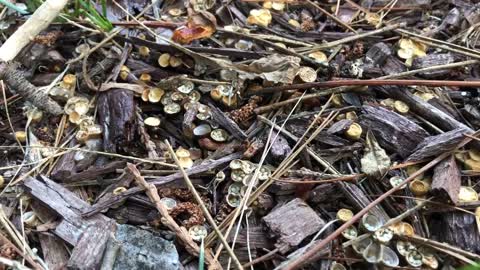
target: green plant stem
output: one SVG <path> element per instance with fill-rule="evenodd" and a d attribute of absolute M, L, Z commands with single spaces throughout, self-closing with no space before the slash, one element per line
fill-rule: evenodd
<path fill-rule="evenodd" d="M 0 4 L 1 4 L 23 15 L 27 14 L 29 13 L 25 10 L 21 9 L 14 4 L 10 2 L 7 0 L 0 0 Z"/>

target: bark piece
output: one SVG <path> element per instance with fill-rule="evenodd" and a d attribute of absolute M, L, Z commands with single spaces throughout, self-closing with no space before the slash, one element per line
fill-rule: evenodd
<path fill-rule="evenodd" d="M 361 188 L 355 184 L 342 181 L 337 183 L 341 188 L 346 197 L 347 197 L 356 208 L 357 212 L 364 208 L 371 203 L 371 200 Z M 376 216 L 381 219 L 384 223 L 390 219 L 388 215 L 385 211 L 381 206 L 377 204 L 377 205 L 373 207 L 370 211 L 370 213 Z"/>
<path fill-rule="evenodd" d="M 407 118 L 401 115 L 381 107 L 363 106 L 365 112 L 360 118 L 360 123 L 366 130 L 369 129 L 373 132 L 380 145 L 388 151 L 397 153 L 404 158 L 411 154 L 417 145 L 423 141 L 429 134 L 421 127 Z"/>
<path fill-rule="evenodd" d="M 55 234 L 75 247 L 68 263 L 69 268 L 76 269 L 94 269 L 98 267 L 100 263 L 109 233 L 114 231 L 115 227 L 115 222 L 102 215 L 99 214 L 89 219 L 85 219 L 80 216 L 81 210 L 87 207 L 88 203 L 76 197 L 74 193 L 43 176 L 41 181 L 31 177 L 25 180 L 24 184 L 30 194 L 35 198 L 45 204 L 63 218 L 62 222 L 55 228 Z"/>
<path fill-rule="evenodd" d="M 353 124 L 353 121 L 348 119 L 343 119 L 341 120 L 336 122 L 332 124 L 332 126 L 328 128 L 327 132 L 330 134 L 342 134 L 346 131 L 347 131 L 349 127 Z"/>
<path fill-rule="evenodd" d="M 438 135 L 425 138 L 418 146 L 415 150 L 407 159 L 407 161 L 417 161 L 425 159 L 431 157 L 435 156 L 441 153 L 453 150 L 460 141 L 465 138 L 465 133 L 468 133 L 466 129 L 462 128 L 459 128 L 454 130 Z"/>
<path fill-rule="evenodd" d="M 367 52 L 365 56 L 366 56 L 367 63 L 371 64 L 373 66 L 382 66 L 388 56 L 392 55 L 392 49 L 386 43 L 380 42 L 372 46 Z"/>
<path fill-rule="evenodd" d="M 280 207 L 275 209 L 262 219 L 266 225 L 278 239 L 276 245 L 282 253 L 285 253 L 302 242 L 307 237 L 316 232 L 325 225 L 325 223 L 312 208 L 311 208 L 302 200 L 297 198 Z"/>
<path fill-rule="evenodd" d="M 103 143 L 105 151 L 115 153 L 123 148 L 133 141 L 136 130 L 136 122 L 135 103 L 133 94 L 131 91 L 120 89 L 116 89 L 100 94 L 98 101 L 99 122 L 103 128 Z"/>
<path fill-rule="evenodd" d="M 109 222 L 100 222 L 88 227 L 84 229 L 83 234 L 77 242 L 73 250 L 67 266 L 70 269 L 95 269 L 100 266 L 104 251 L 110 234 L 116 225 L 111 221 Z"/>
<path fill-rule="evenodd" d="M 250 245 L 250 249 L 272 249 L 273 245 L 271 240 L 267 236 L 267 235 L 262 226 L 250 226 L 248 232 L 248 239 L 247 236 L 247 228 L 240 230 L 237 238 L 235 243 L 241 246 L 245 246 Z M 230 241 L 234 239 L 229 239 Z M 233 237 L 233 234 L 230 235 Z"/>
<path fill-rule="evenodd" d="M 75 163 L 76 163 L 74 157 L 76 153 L 76 151 L 70 151 L 65 154 L 61 156 L 58 162 L 55 166 L 51 174 L 52 179 L 56 180 L 60 180 L 64 179 L 68 177 L 72 174 L 76 172 Z M 76 140 L 72 140 L 69 145 L 69 147 L 74 147 L 76 143 Z"/>
<path fill-rule="evenodd" d="M 38 235 L 43 254 L 43 258 L 49 269 L 54 270 L 61 270 L 65 269 L 68 261 L 69 255 L 67 250 L 65 246 L 61 240 L 57 236 L 45 233 L 41 233 Z"/>
<path fill-rule="evenodd" d="M 118 195 L 113 196 L 106 199 L 91 206 L 84 210 L 83 216 L 88 217 L 92 216 L 129 197 L 139 193 L 143 191 L 143 189 L 138 187 L 134 187 Z M 186 170 L 186 172 L 189 176 L 195 174 L 202 173 L 207 171 L 218 167 L 233 160 L 241 157 L 243 155 L 240 153 L 234 153 L 216 160 L 207 160 L 196 166 L 190 169 Z M 158 186 L 164 185 L 176 180 L 183 179 L 181 172 L 178 172 L 173 174 L 156 178 L 148 182 Z"/>
<path fill-rule="evenodd" d="M 218 124 L 224 128 L 229 132 L 236 138 L 242 141 L 246 139 L 248 137 L 247 136 L 243 130 L 232 120 L 224 113 L 219 109 L 216 107 L 212 105 L 208 106 L 210 107 L 212 114 L 212 119 L 216 121 Z"/>
<path fill-rule="evenodd" d="M 404 64 L 403 62 L 402 62 L 394 56 L 392 55 L 387 57 L 386 57 L 385 61 L 382 67 L 381 67 L 384 74 L 388 75 L 397 74 L 403 72 L 405 72 L 407 69 Z"/>
<path fill-rule="evenodd" d="M 441 162 L 435 167 L 432 182 L 432 192 L 436 197 L 445 201 L 449 201 L 453 203 L 453 204 L 457 204 L 458 200 L 458 196 L 461 184 L 461 173 L 459 169 L 455 160 L 454 155 L 450 157 Z"/>
<path fill-rule="evenodd" d="M 449 213 L 444 213 L 431 219 L 432 223 L 431 225 L 432 233 L 436 239 L 441 242 L 445 242 L 449 244 L 470 252 L 476 253 L 480 252 L 480 236 L 479 234 L 475 216 L 469 213 L 459 212 L 447 212 Z"/>
<path fill-rule="evenodd" d="M 442 111 L 406 90 L 395 86 L 383 86 L 377 88 L 380 89 L 387 93 L 392 98 L 400 100 L 406 103 L 410 108 L 410 110 L 421 116 L 431 122 L 435 125 L 447 131 L 459 128 L 463 128 L 469 131 L 473 132 L 470 128 L 455 119 Z"/>
<path fill-rule="evenodd" d="M 74 193 L 45 177 L 41 175 L 41 181 L 31 177 L 25 180 L 24 184 L 28 192 L 34 197 L 46 205 L 63 218 L 62 227 L 69 227 L 70 231 L 58 231 L 60 225 L 56 228 L 55 233 L 70 244 L 75 245 L 83 232 L 88 227 L 97 224 L 101 224 L 109 221 L 109 219 L 102 215 L 97 215 L 89 219 L 83 219 L 80 215 L 81 211 L 89 206 L 86 202 L 78 198 Z"/>
<path fill-rule="evenodd" d="M 292 150 L 287 140 L 283 135 L 279 134 L 278 135 L 273 143 L 269 153 L 269 157 L 270 157 L 275 161 L 282 161 Z"/>
<path fill-rule="evenodd" d="M 412 65 L 412 69 L 420 69 L 433 66 L 449 64 L 455 62 L 455 59 L 453 55 L 449 53 L 445 53 L 441 54 L 428 54 L 423 57 L 418 57 L 414 59 Z M 441 70 L 425 71 L 418 74 L 427 78 L 436 78 L 447 75 L 447 74 L 451 73 L 451 69 L 439 69 Z"/>
<path fill-rule="evenodd" d="M 38 89 L 32 84 L 25 79 L 24 73 L 17 69 L 20 67 L 15 63 L 0 63 L 0 79 L 3 79 L 12 91 L 12 92 L 17 93 L 37 107 L 43 111 L 55 115 L 61 115 L 63 112 L 63 110 L 54 100 L 49 97 L 47 93 L 43 91 Z"/>
<path fill-rule="evenodd" d="M 65 182 L 70 183 L 82 181 L 93 180 L 106 174 L 112 173 L 116 171 L 116 169 L 120 169 L 125 167 L 126 163 L 125 161 L 114 161 L 109 163 L 102 166 L 97 166 L 91 167 L 88 169 L 71 175 L 62 179 Z"/>

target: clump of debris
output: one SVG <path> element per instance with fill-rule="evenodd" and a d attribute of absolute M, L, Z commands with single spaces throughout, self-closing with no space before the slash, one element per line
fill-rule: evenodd
<path fill-rule="evenodd" d="M 0 110 L 0 269 L 314 269 L 331 270 L 358 269 L 477 269 L 480 258 L 480 108 L 480 53 L 477 46 L 480 35 L 480 2 L 460 0 L 328 0 L 147 1 L 37 0 L 14 1 L 0 0 L 0 87 L 2 91 Z"/>

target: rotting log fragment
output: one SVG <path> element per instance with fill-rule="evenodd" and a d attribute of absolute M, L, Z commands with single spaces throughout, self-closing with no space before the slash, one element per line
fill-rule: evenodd
<path fill-rule="evenodd" d="M 109 234 L 115 230 L 115 222 L 100 214 L 89 219 L 85 219 L 80 216 L 81 210 L 89 205 L 77 197 L 70 191 L 45 177 L 42 177 L 42 181 L 33 178 L 29 178 L 25 180 L 24 184 L 28 191 L 34 198 L 39 200 L 57 213 L 62 219 L 61 223 L 55 229 L 54 233 L 70 244 L 75 246 L 67 266 L 72 269 L 92 269 L 96 268 L 100 265 L 103 252 Z"/>
<path fill-rule="evenodd" d="M 432 216 L 430 220 L 432 223 L 430 226 L 434 238 L 441 242 L 445 242 L 461 249 L 475 253 L 480 252 L 480 237 L 475 216 L 469 213 L 460 212 L 456 211 L 457 212 L 449 212 L 438 215 Z"/>
<path fill-rule="evenodd" d="M 428 158 L 436 156 L 444 152 L 450 151 L 454 149 L 458 144 L 461 140 L 465 138 L 465 134 L 469 131 L 463 128 L 459 128 L 454 130 L 438 135 L 428 137 L 423 140 L 417 147 L 414 152 L 407 159 L 407 161 L 419 161 Z"/>
<path fill-rule="evenodd" d="M 387 93 L 391 97 L 402 101 L 408 105 L 411 111 L 412 111 L 426 119 L 435 125 L 443 129 L 448 131 L 459 128 L 463 128 L 469 131 L 473 131 L 469 127 L 450 116 L 429 103 L 414 95 L 406 89 L 394 86 L 384 86 L 377 88 Z"/>
<path fill-rule="evenodd" d="M 19 65 L 16 63 L 0 63 L 0 79 L 3 79 L 10 88 L 12 92 L 17 93 L 37 107 L 43 111 L 55 115 L 60 115 L 63 113 L 63 109 L 53 100 L 48 96 L 48 94 L 38 89 L 32 84 L 26 80 L 24 76 L 25 74 L 19 70 L 18 71 Z"/>
<path fill-rule="evenodd" d="M 99 121 L 103 129 L 103 139 L 104 151 L 115 153 L 122 150 L 134 141 L 137 126 L 136 122 L 135 103 L 133 94 L 131 91 L 119 89 L 115 89 L 99 95 L 98 104 Z"/>
<path fill-rule="evenodd" d="M 452 63 L 455 61 L 453 54 L 449 53 L 445 53 L 441 54 L 428 54 L 423 57 L 419 57 L 414 59 L 412 65 L 412 69 L 420 69 L 440 65 L 444 65 Z M 419 75 L 428 78 L 438 78 L 446 75 L 452 71 L 448 69 L 442 69 L 444 70 L 427 71 L 419 73 Z"/>
<path fill-rule="evenodd" d="M 52 270 L 60 270 L 65 269 L 68 261 L 69 256 L 68 251 L 63 243 L 61 239 L 54 235 L 47 233 L 39 233 L 38 237 L 42 250 L 44 260 L 48 267 Z"/>
<path fill-rule="evenodd" d="M 459 169 L 455 160 L 453 154 L 452 156 L 439 163 L 435 168 L 432 180 L 431 191 L 433 195 L 443 202 L 452 202 L 453 204 L 457 204 L 461 183 L 461 173 Z"/>
<path fill-rule="evenodd" d="M 429 135 L 424 129 L 404 116 L 381 107 L 376 107 L 367 105 L 362 107 L 365 112 L 360 118 L 360 123 L 364 128 L 365 130 L 370 129 L 374 134 L 380 145 L 388 151 L 397 153 L 404 158 L 411 154 L 417 145 L 422 142 L 424 138 L 428 137 Z"/>
<path fill-rule="evenodd" d="M 275 245 L 283 253 L 287 252 L 298 245 L 307 237 L 316 232 L 325 225 L 325 223 L 314 210 L 309 207 L 302 199 L 295 199 L 272 211 L 262 219 L 270 230 L 274 236 L 278 237 L 277 242 Z"/>

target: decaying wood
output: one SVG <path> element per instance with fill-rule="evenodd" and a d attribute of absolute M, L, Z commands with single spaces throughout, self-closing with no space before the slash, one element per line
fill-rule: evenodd
<path fill-rule="evenodd" d="M 381 107 L 369 106 L 363 106 L 364 113 L 360 118 L 360 123 L 366 130 L 370 129 L 374 133 L 375 137 L 381 146 L 386 150 L 398 153 L 405 158 L 411 154 L 417 145 L 421 143 L 429 135 L 423 128 L 404 116 Z"/>
<path fill-rule="evenodd" d="M 115 224 L 114 222 L 102 222 L 85 228 L 82 234 L 78 240 L 73 250 L 67 266 L 70 269 L 90 269 L 99 268 L 110 233 L 114 230 Z"/>
<path fill-rule="evenodd" d="M 123 161 L 114 161 L 106 164 L 102 166 L 94 166 L 89 168 L 89 169 L 76 173 L 70 175 L 70 176 L 60 179 L 58 179 L 66 183 L 72 183 L 80 181 L 93 180 L 106 174 L 108 174 L 116 171 L 116 169 L 123 168 L 127 162 Z"/>
<path fill-rule="evenodd" d="M 443 54 L 429 54 L 424 57 L 415 58 L 412 64 L 412 68 L 417 69 L 425 68 L 432 66 L 449 64 L 455 62 L 455 57 L 450 53 L 445 53 Z M 445 70 L 441 70 L 421 72 L 419 75 L 428 78 L 438 78 L 447 74 L 452 71 L 446 69 Z"/>
<path fill-rule="evenodd" d="M 457 212 L 448 212 L 438 216 L 432 217 L 431 222 L 432 233 L 435 238 L 436 239 L 441 242 L 445 242 L 464 250 L 478 254 L 480 251 L 480 236 L 475 216 L 469 213 Z"/>
<path fill-rule="evenodd" d="M 386 61 L 387 57 L 391 55 L 392 53 L 392 49 L 386 43 L 380 42 L 374 45 L 367 51 L 365 56 L 368 63 L 369 63 L 374 66 L 378 66 L 376 65 L 382 66 L 385 61 Z"/>
<path fill-rule="evenodd" d="M 56 270 L 60 270 L 65 269 L 67 264 L 69 257 L 68 251 L 65 246 L 62 242 L 57 236 L 46 233 L 41 233 L 38 235 L 42 250 L 44 259 L 49 269 Z"/>
<path fill-rule="evenodd" d="M 98 213 L 103 210 L 124 200 L 129 197 L 139 193 L 143 190 L 138 187 L 134 187 L 118 195 L 113 196 L 104 201 L 98 203 L 91 206 L 84 210 L 83 216 L 89 217 Z M 192 168 L 187 170 L 187 174 L 190 175 L 206 172 L 207 171 L 218 167 L 233 160 L 241 157 L 241 153 L 235 153 L 216 160 L 208 160 Z M 180 172 L 171 175 L 159 177 L 152 180 L 148 182 L 158 186 L 164 185 L 177 180 L 183 179 Z"/>
<path fill-rule="evenodd" d="M 105 246 L 110 232 L 114 231 L 115 222 L 100 214 L 89 219 L 85 219 L 80 216 L 81 210 L 89 205 L 74 195 L 73 193 L 43 176 L 41 181 L 33 178 L 29 178 L 25 180 L 24 184 L 30 194 L 35 198 L 39 200 L 62 217 L 62 221 L 55 229 L 55 234 L 67 242 L 75 246 L 67 265 L 73 269 L 88 269 L 97 268 L 101 262 Z"/>
<path fill-rule="evenodd" d="M 115 153 L 123 148 L 128 146 L 134 139 L 136 132 L 136 118 L 135 103 L 132 92 L 127 90 L 117 89 L 109 91 L 105 93 L 101 93 L 98 99 L 98 110 L 100 122 L 103 128 L 103 141 L 104 151 Z"/>
<path fill-rule="evenodd" d="M 286 204 L 275 209 L 262 219 L 273 235 L 278 238 L 275 245 L 283 254 L 295 247 L 307 237 L 318 231 L 325 223 L 314 210 L 309 207 L 302 199 L 294 199 Z"/>
<path fill-rule="evenodd" d="M 353 122 L 353 120 L 346 119 L 342 119 L 342 120 L 336 122 L 331 125 L 327 130 L 328 133 L 333 134 L 342 134 L 346 131 L 347 131 Z"/>
<path fill-rule="evenodd" d="M 243 140 L 247 138 L 247 136 L 243 130 L 232 120 L 224 113 L 219 109 L 213 105 L 208 106 L 210 107 L 212 113 L 212 117 L 217 123 L 228 131 L 236 138 L 240 140 Z"/>
<path fill-rule="evenodd" d="M 461 183 L 461 173 L 459 169 L 453 155 L 449 158 L 448 158 L 441 162 L 435 167 L 431 186 L 433 194 L 439 199 L 444 202 L 452 202 L 453 204 L 457 204 Z"/>
<path fill-rule="evenodd" d="M 59 115 L 63 113 L 63 109 L 44 92 L 38 89 L 24 78 L 25 74 L 19 70 L 18 64 L 14 63 L 0 63 L 0 79 L 3 79 L 12 91 L 12 92 L 20 94 L 21 96 L 30 101 L 34 105 L 40 109 L 46 112 L 50 113 L 54 115 Z"/>
<path fill-rule="evenodd" d="M 465 138 L 465 134 L 470 133 L 464 128 L 460 128 L 438 135 L 425 138 L 416 148 L 412 154 L 407 158 L 407 161 L 417 161 L 425 159 L 431 157 L 435 156 L 441 153 L 453 150 L 460 141 Z"/>
<path fill-rule="evenodd" d="M 453 130 L 459 128 L 465 129 L 470 132 L 472 132 L 472 130 L 464 124 L 458 121 L 449 115 L 440 110 L 426 102 L 420 98 L 414 95 L 410 92 L 399 88 L 399 87 L 386 86 L 380 88 L 393 98 L 400 100 L 406 103 L 410 108 L 414 112 L 419 115 L 428 120 L 437 126 L 448 131 Z"/>

